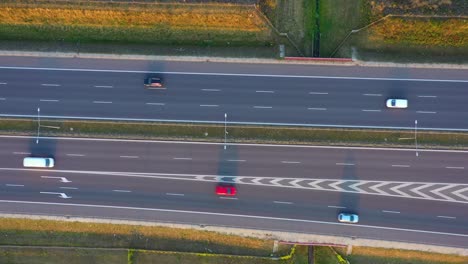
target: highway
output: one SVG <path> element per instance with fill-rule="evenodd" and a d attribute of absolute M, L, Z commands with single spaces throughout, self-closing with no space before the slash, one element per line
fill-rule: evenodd
<path fill-rule="evenodd" d="M 468 106 L 465 99 L 468 95 L 468 75 L 466 70 L 397 68 L 349 66 L 328 66 L 185 62 L 41 58 L 27 57 L 1 57 L 0 68 L 0 116 L 36 117 L 38 106 L 43 117 L 55 117 L 126 120 L 149 120 L 191 122 L 224 122 L 225 112 L 229 123 L 316 126 L 399 128 L 413 129 L 417 119 L 419 129 L 434 129 L 468 131 Z M 167 90 L 144 90 L 142 83 L 146 76 L 161 76 L 167 86 Z M 409 99 L 409 108 L 405 110 L 385 109 L 385 99 L 396 97 Z"/>
<path fill-rule="evenodd" d="M 417 158 L 413 150 L 330 147 L 253 145 L 244 144 L 228 145 L 226 151 L 222 144 L 175 142 L 57 138 L 41 138 L 38 145 L 34 138 L 1 136 L 0 141 L 0 208 L 2 213 L 24 213 L 95 217 L 225 226 L 391 240 L 461 247 L 468 248 L 468 161 L 468 151 L 441 151 L 421 150 Z M 26 169 L 22 168 L 22 157 L 31 156 L 53 156 L 56 160 L 56 168 L 46 170 Z M 214 194 L 214 186 L 220 182 L 229 182 L 236 185 L 239 192 L 236 197 L 219 197 Z M 337 214 L 342 211 L 359 213 L 361 219 L 358 225 L 341 224 L 336 221 Z"/>

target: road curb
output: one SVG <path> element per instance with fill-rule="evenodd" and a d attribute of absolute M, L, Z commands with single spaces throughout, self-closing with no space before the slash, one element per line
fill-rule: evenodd
<path fill-rule="evenodd" d="M 183 224 L 126 220 L 95 218 L 60 216 L 34 215 L 12 214 L 8 214 L 2 213 L 0 218 L 20 218 L 40 220 L 52 220 L 59 221 L 80 222 L 114 224 L 136 225 L 145 226 L 154 226 L 185 229 L 193 229 L 203 231 L 210 231 L 224 234 L 258 238 L 260 239 L 277 240 L 301 243 L 327 243 L 343 245 L 397 249 L 412 250 L 445 254 L 451 254 L 463 256 L 468 256 L 468 249 L 435 245 L 419 244 L 407 242 L 378 240 L 350 237 L 343 237 L 324 235 L 309 234 L 268 230 L 260 230 L 219 226 Z"/>
<path fill-rule="evenodd" d="M 344 66 L 380 67 L 405 68 L 423 68 L 446 69 L 468 69 L 468 64 L 460 64 L 416 63 L 370 62 L 372 61 L 364 61 L 348 58 L 308 58 L 289 57 L 282 59 L 250 58 L 217 57 L 201 56 L 173 56 L 151 55 L 106 54 L 71 52 L 47 52 L 25 51 L 20 51 L 0 50 L 0 56 L 48 57 L 55 58 L 70 58 L 93 59 L 108 59 L 131 60 L 181 61 L 190 62 L 206 62 L 229 63 L 271 64 L 285 64 L 308 65 L 321 65 Z"/>

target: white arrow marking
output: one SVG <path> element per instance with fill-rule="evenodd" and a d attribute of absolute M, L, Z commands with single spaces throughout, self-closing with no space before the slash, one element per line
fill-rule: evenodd
<path fill-rule="evenodd" d="M 411 197 L 411 195 L 406 194 L 408 193 L 403 193 L 405 192 L 398 190 L 401 188 L 403 188 L 411 185 L 414 183 L 403 183 L 405 184 L 400 184 L 391 188 L 390 189 L 390 190 L 395 192 L 401 195 L 402 196 L 407 197 Z"/>
<path fill-rule="evenodd" d="M 468 191 L 468 187 L 466 187 L 457 191 L 453 192 L 453 194 L 465 200 L 468 200 L 468 197 L 462 194 L 461 193 L 465 191 Z"/>
<path fill-rule="evenodd" d="M 316 180 L 312 182 L 309 182 L 308 185 L 312 187 L 314 189 L 323 189 L 323 187 L 321 187 L 317 184 L 324 182 L 326 180 Z"/>
<path fill-rule="evenodd" d="M 345 190 L 341 187 L 336 186 L 339 185 L 347 181 L 341 180 L 340 181 L 336 181 L 336 182 L 329 185 L 331 187 L 336 190 L 343 191 Z"/>
<path fill-rule="evenodd" d="M 381 187 L 385 185 L 389 184 L 389 182 L 382 182 L 378 184 L 370 187 L 368 188 L 370 189 L 377 193 L 388 195 L 389 194 L 379 189 Z"/>
<path fill-rule="evenodd" d="M 68 183 L 73 182 L 68 180 L 64 177 L 60 177 L 48 176 L 41 176 L 41 178 L 49 178 L 56 179 L 60 179 L 60 182 Z"/>
<path fill-rule="evenodd" d="M 427 195 L 419 191 L 422 189 L 435 185 L 436 184 L 426 184 L 424 185 L 423 185 L 414 189 L 411 189 L 411 191 L 427 199 L 433 199 L 433 197 Z"/>
<path fill-rule="evenodd" d="M 59 195 L 60 199 L 61 198 L 67 199 L 72 197 L 71 196 L 67 196 L 65 193 L 49 192 L 39 192 L 42 194 L 54 194 Z"/>
<path fill-rule="evenodd" d="M 441 193 L 441 191 L 457 186 L 456 184 L 448 184 L 448 185 L 441 187 L 435 190 L 432 190 L 431 192 L 447 200 L 452 201 L 456 201 L 456 200 L 446 195 Z"/>

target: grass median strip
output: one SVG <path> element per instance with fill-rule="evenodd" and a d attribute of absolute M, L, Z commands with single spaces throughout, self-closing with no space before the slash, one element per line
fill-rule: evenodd
<path fill-rule="evenodd" d="M 398 147 L 415 148 L 415 130 L 384 130 L 362 129 L 336 129 L 291 127 L 249 126 L 227 125 L 227 143 L 261 143 L 284 144 L 309 144 L 363 146 Z M 41 119 L 41 136 L 101 137 L 110 138 L 182 140 L 224 142 L 224 125 L 217 125 L 185 124 L 165 123 L 108 122 L 102 121 L 78 121 Z M 435 148 L 468 149 L 468 133 L 417 131 L 417 138 L 418 148 Z M 28 119 L 0 119 L 0 133 L 5 134 L 26 135 L 35 136 L 37 132 L 37 121 Z"/>

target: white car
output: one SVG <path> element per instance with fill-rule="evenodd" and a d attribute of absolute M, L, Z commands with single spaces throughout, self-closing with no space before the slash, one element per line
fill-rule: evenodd
<path fill-rule="evenodd" d="M 406 99 L 388 99 L 386 102 L 387 109 L 388 108 L 407 108 L 408 106 L 408 100 Z"/>
<path fill-rule="evenodd" d="M 35 157 L 25 157 L 23 160 L 23 166 L 26 167 L 49 168 L 53 168 L 55 163 L 53 158 Z"/>
<path fill-rule="evenodd" d="M 350 223 L 358 223 L 359 219 L 359 216 L 355 214 L 341 213 L 338 216 L 338 220 L 339 222 Z"/>

